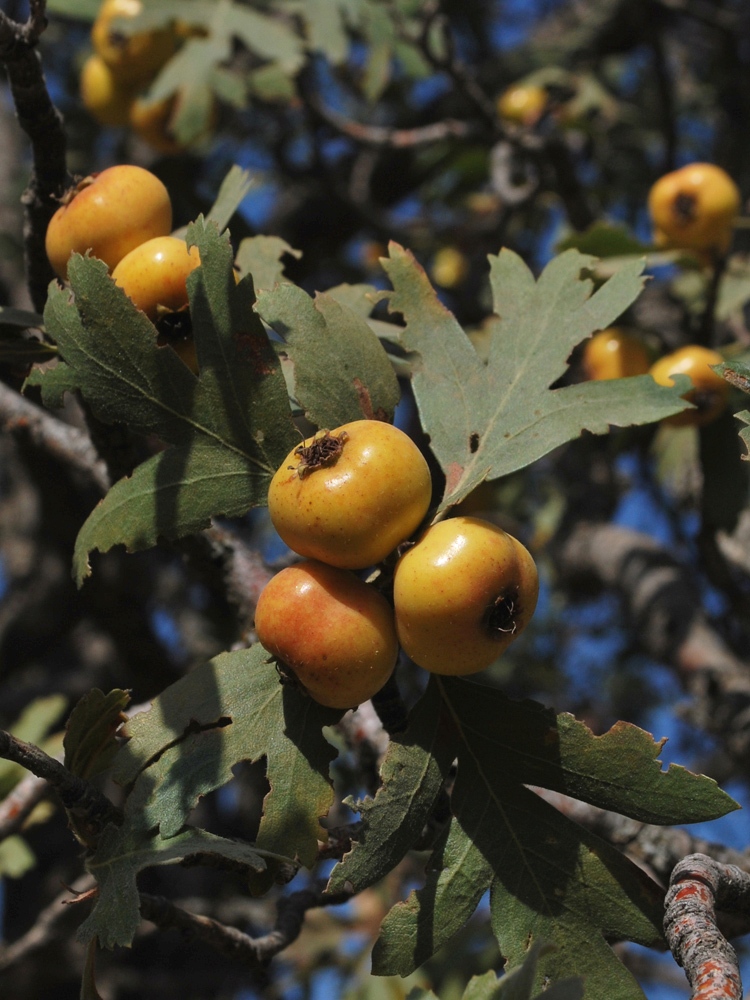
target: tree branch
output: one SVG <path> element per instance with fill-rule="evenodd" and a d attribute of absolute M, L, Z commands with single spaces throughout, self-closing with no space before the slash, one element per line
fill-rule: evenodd
<path fill-rule="evenodd" d="M 605 586 L 620 592 L 632 624 L 633 633 L 642 649 L 655 658 L 674 667 L 706 716 L 701 722 L 720 735 L 732 756 L 745 764 L 750 758 L 750 682 L 747 663 L 736 656 L 708 621 L 689 574 L 674 558 L 649 536 L 611 524 L 581 523 L 573 531 L 561 549 L 561 567 L 568 577 L 593 576 Z"/>
<path fill-rule="evenodd" d="M 46 781 L 54 788 L 66 810 L 73 814 L 78 821 L 77 825 L 94 834 L 109 822 L 116 822 L 119 818 L 119 812 L 110 800 L 85 780 L 73 774 L 62 764 L 34 745 L 24 742 L 5 730 L 0 730 L 0 757 L 15 762 Z"/>
<path fill-rule="evenodd" d="M 0 804 L 0 842 L 20 831 L 25 821 L 34 809 L 47 795 L 49 791 L 49 784 L 43 779 L 31 773 L 22 778 L 18 783 Z"/>
<path fill-rule="evenodd" d="M 53 416 L 12 389 L 0 382 L 0 423 L 5 429 L 16 432 L 26 432 L 34 443 L 45 450 L 58 460 L 85 474 L 102 493 L 107 493 L 110 483 L 105 464 L 99 457 L 89 437 L 79 430 Z"/>
<path fill-rule="evenodd" d="M 46 6 L 43 0 L 31 0 L 29 20 L 24 24 L 18 24 L 0 10 L 0 59 L 6 66 L 11 92 L 20 126 L 29 137 L 32 145 L 33 166 L 29 184 L 22 197 L 26 213 L 24 232 L 29 290 L 35 310 L 41 311 L 46 300 L 48 284 L 54 275 L 46 255 L 44 243 L 47 225 L 69 180 L 66 165 L 66 142 L 61 116 L 52 103 L 48 93 L 39 55 L 36 49 L 39 37 L 46 26 Z"/>
<path fill-rule="evenodd" d="M 164 897 L 141 893 L 141 916 L 163 929 L 176 928 L 197 938 L 221 953 L 235 959 L 252 968 L 259 968 L 266 964 L 277 954 L 290 945 L 300 934 L 307 909 L 344 903 L 352 896 L 348 893 L 329 894 L 314 890 L 303 890 L 280 899 L 277 908 L 277 917 L 274 929 L 265 935 L 255 938 L 212 918 L 193 913 L 179 907 Z"/>
<path fill-rule="evenodd" d="M 750 915 L 750 875 L 733 865 L 720 865 L 705 855 L 695 854 L 682 860 L 673 871 L 667 896 L 664 924 L 666 938 L 675 960 L 684 969 L 693 992 L 690 996 L 704 1000 L 742 1000 L 742 986 L 736 953 L 717 927 L 715 910 L 719 908 Z"/>

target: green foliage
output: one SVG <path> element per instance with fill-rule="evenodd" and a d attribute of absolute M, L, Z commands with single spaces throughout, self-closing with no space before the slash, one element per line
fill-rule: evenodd
<path fill-rule="evenodd" d="M 64 741 L 64 764 L 74 774 L 87 779 L 106 770 L 111 764 L 118 747 L 116 732 L 126 719 L 125 710 L 130 700 L 129 692 L 115 689 L 105 694 L 97 689 L 93 689 L 81 698 L 68 719 Z"/>
<path fill-rule="evenodd" d="M 409 730 L 390 746 L 382 771 L 383 786 L 369 805 L 362 807 L 363 829 L 359 840 L 332 873 L 330 887 L 364 889 L 396 865 L 418 836 L 454 756 L 459 764 L 451 801 L 453 815 L 427 867 L 427 884 L 386 916 L 373 958 L 376 975 L 408 975 L 466 923 L 486 890 L 491 889 L 494 928 L 503 954 L 513 963 L 523 960 L 529 940 L 549 941 L 557 947 L 541 960 L 537 986 L 546 975 L 553 980 L 584 972 L 588 982 L 598 986 L 592 995 L 630 997 L 642 995 L 606 944 L 606 940 L 623 937 L 653 946 L 660 940 L 662 889 L 615 849 L 577 825 L 524 786 L 537 785 L 651 823 L 695 822 L 725 814 L 737 805 L 710 780 L 674 766 L 663 772 L 656 758 L 661 746 L 639 728 L 621 723 L 599 738 L 568 714 L 559 715 L 531 702 L 513 702 L 487 686 L 461 679 L 433 677 L 426 694 L 413 713 Z"/>
<path fill-rule="evenodd" d="M 642 261 L 624 267 L 592 295 L 593 283 L 581 274 L 592 266 L 593 259 L 570 250 L 551 261 L 536 283 L 530 271 L 517 255 L 506 249 L 490 260 L 495 317 L 487 358 L 482 360 L 451 313 L 442 305 L 426 276 L 410 253 L 391 243 L 390 258 L 384 265 L 395 290 L 388 297 L 390 311 L 401 313 L 407 323 L 399 339 L 404 348 L 419 354 L 412 381 L 423 427 L 448 481 L 440 510 L 456 504 L 484 480 L 501 477 L 527 465 L 586 430 L 604 434 L 609 427 L 648 423 L 683 410 L 687 404 L 679 397 L 684 385 L 664 389 L 648 376 L 549 388 L 565 371 L 569 353 L 585 337 L 612 324 L 641 292 Z"/>
<path fill-rule="evenodd" d="M 281 367 L 253 306 L 255 299 L 250 277 L 235 285 L 228 235 L 220 236 L 215 225 L 197 222 L 187 235 L 200 249 L 202 264 L 189 278 L 190 309 L 201 374 L 197 379 L 171 349 L 157 347 L 155 328 L 111 280 L 104 265 L 94 259 L 74 258 L 70 265 L 71 294 L 52 283 L 45 316 L 48 331 L 58 344 L 65 361 L 50 371 L 32 373 L 28 383 L 40 385 L 46 405 L 60 406 L 64 392 L 78 389 L 97 417 L 106 423 L 121 422 L 144 434 L 156 434 L 171 446 L 139 465 L 131 477 L 119 481 L 92 513 L 78 536 L 73 568 L 79 585 L 90 571 L 87 554 L 94 548 L 104 551 L 119 543 L 132 551 L 153 546 L 159 537 L 176 538 L 207 526 L 212 515 L 242 515 L 252 506 L 265 503 L 268 482 L 295 439 Z"/>

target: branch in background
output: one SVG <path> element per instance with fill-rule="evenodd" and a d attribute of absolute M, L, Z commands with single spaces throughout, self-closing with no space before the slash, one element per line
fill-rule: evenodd
<path fill-rule="evenodd" d="M 18 783 L 0 804 L 0 842 L 20 831 L 25 821 L 37 805 L 48 795 L 49 787 L 47 781 L 33 774 L 29 774 L 22 779 Z"/>
<path fill-rule="evenodd" d="M 342 904 L 352 897 L 349 893 L 328 894 L 314 890 L 303 890 L 280 899 L 277 906 L 277 917 L 274 929 L 265 935 L 255 938 L 212 918 L 196 914 L 181 908 L 165 898 L 144 893 L 140 894 L 142 916 L 162 929 L 176 928 L 199 939 L 221 953 L 235 959 L 252 968 L 259 968 L 266 964 L 277 954 L 290 945 L 300 934 L 307 910 L 318 907 Z"/>
<path fill-rule="evenodd" d="M 696 699 L 696 710 L 707 715 L 698 722 L 720 736 L 734 759 L 745 764 L 750 760 L 750 682 L 747 663 L 736 656 L 709 622 L 687 571 L 650 536 L 610 524 L 582 523 L 574 529 L 561 549 L 561 568 L 570 578 L 592 576 L 605 586 L 620 592 L 633 627 L 633 634 L 643 650 L 653 657 L 674 667 L 688 690 Z"/>
<path fill-rule="evenodd" d="M 110 800 L 85 780 L 71 773 L 63 764 L 51 757 L 39 748 L 15 737 L 9 732 L 0 729 L 0 757 L 15 762 L 46 781 L 54 788 L 66 810 L 73 814 L 80 821 L 76 825 L 78 829 L 85 828 L 93 835 L 109 822 L 115 822 L 119 817 L 119 812 Z"/>
<path fill-rule="evenodd" d="M 16 432 L 26 432 L 36 445 L 44 449 L 56 459 L 83 473 L 103 494 L 108 490 L 110 483 L 106 468 L 86 434 L 53 416 L 12 389 L 0 383 L 0 424 L 6 429 Z"/>
<path fill-rule="evenodd" d="M 54 277 L 47 258 L 44 243 L 48 223 L 69 180 L 66 167 L 66 140 L 62 125 L 62 118 L 50 99 L 36 47 L 40 36 L 46 26 L 46 6 L 43 0 L 31 0 L 29 20 L 24 24 L 18 24 L 0 10 L 0 59 L 6 67 L 12 96 L 21 127 L 31 140 L 33 165 L 29 184 L 22 198 L 26 213 L 24 232 L 27 263 L 27 278 L 34 309 L 41 311 L 46 300 L 49 281 Z"/>
<path fill-rule="evenodd" d="M 472 126 L 467 122 L 451 119 L 412 128 L 392 128 L 365 124 L 355 121 L 327 107 L 316 95 L 305 95 L 310 106 L 319 117 L 338 131 L 363 145 L 372 147 L 407 148 L 415 147 L 441 141 L 450 138 L 465 138 L 472 133 Z"/>
<path fill-rule="evenodd" d="M 96 884 L 93 877 L 87 874 L 77 879 L 70 888 L 67 888 L 39 913 L 33 926 L 21 937 L 11 944 L 0 947 L 0 971 L 8 968 L 28 958 L 55 941 L 67 936 L 70 932 L 69 925 L 79 919 L 74 906 L 66 905 L 77 902 L 76 898 L 71 899 L 71 894 L 80 897 L 94 889 Z"/>
<path fill-rule="evenodd" d="M 750 914 L 750 875 L 733 865 L 721 865 L 700 853 L 683 859 L 674 869 L 666 902 L 664 928 L 668 944 L 677 963 L 683 967 L 692 989 L 692 996 L 704 1000 L 742 1000 L 742 986 L 736 953 L 717 927 L 716 908 Z"/>

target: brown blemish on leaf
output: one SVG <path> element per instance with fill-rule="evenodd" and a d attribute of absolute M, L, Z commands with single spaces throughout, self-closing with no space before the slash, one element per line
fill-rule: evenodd
<path fill-rule="evenodd" d="M 731 368 L 725 367 L 721 375 L 729 382 L 736 387 L 750 394 L 750 379 L 744 375 Z"/>
<path fill-rule="evenodd" d="M 276 370 L 276 356 L 263 340 L 254 334 L 240 331 L 233 334 L 237 358 L 240 363 L 249 365 L 258 376 L 266 376 L 274 374 Z"/>
<path fill-rule="evenodd" d="M 446 494 L 449 495 L 455 490 L 464 474 L 465 469 L 460 463 L 454 462 L 449 464 L 445 471 L 446 477 Z"/>

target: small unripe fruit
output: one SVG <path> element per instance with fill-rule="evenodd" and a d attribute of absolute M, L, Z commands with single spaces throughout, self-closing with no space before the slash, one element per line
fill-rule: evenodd
<path fill-rule="evenodd" d="M 588 378 L 594 380 L 608 380 L 645 374 L 649 371 L 650 363 L 648 351 L 637 337 L 616 328 L 608 328 L 597 333 L 584 345 L 583 366 Z"/>
<path fill-rule="evenodd" d="M 499 117 L 505 121 L 528 127 L 534 125 L 542 115 L 548 103 L 548 94 L 545 88 L 536 85 L 526 84 L 514 84 L 507 88 L 497 99 L 496 108 Z"/>
<path fill-rule="evenodd" d="M 291 451 L 272 479 L 268 496 L 269 512 L 274 526 L 284 542 L 298 554 L 347 569 L 362 569 L 381 561 L 416 530 L 427 512 L 431 497 L 431 477 L 426 461 L 412 440 L 393 425 L 377 420 L 359 420 L 344 425 L 331 432 L 320 432 Z"/>
<path fill-rule="evenodd" d="M 94 54 L 87 59 L 82 68 L 80 78 L 80 92 L 82 102 L 91 115 L 101 124 L 111 126 L 123 126 L 127 124 L 136 93 L 132 87 L 118 82 L 105 62 L 99 56 Z"/>
<path fill-rule="evenodd" d="M 433 259 L 430 271 L 433 281 L 438 285 L 444 288 L 454 288 L 463 282 L 469 273 L 469 264 L 465 255 L 455 247 L 445 247 L 437 251 Z"/>
<path fill-rule="evenodd" d="M 314 561 L 304 561 L 280 571 L 264 588 L 257 604 L 255 624 L 261 644 L 288 668 L 313 699 L 323 706 L 341 709 L 351 708 L 371 698 L 387 681 L 394 668 L 398 654 L 398 646 L 391 607 L 382 595 L 349 572 Z"/>
<path fill-rule="evenodd" d="M 435 524 L 399 559 L 394 576 L 394 601 L 397 631 L 401 646 L 414 662 L 431 672 L 448 675 L 466 675 L 482 670 L 498 658 L 527 625 L 535 610 L 538 594 L 538 576 L 533 558 L 520 542 L 489 522 L 474 517 L 457 517 Z"/>
<path fill-rule="evenodd" d="M 693 163 L 663 176 L 652 186 L 648 199 L 648 206 L 658 244 L 700 252 L 727 253 L 731 242 L 732 226 L 740 208 L 740 195 L 737 186 L 724 170 L 710 163 Z"/>
<path fill-rule="evenodd" d="M 168 234 L 172 227 L 172 208 L 168 192 L 163 184 L 155 175 L 138 166 L 117 165 L 85 178 L 68 193 L 50 221 L 46 235 L 46 250 L 51 266 L 61 279 L 66 280 L 68 261 L 72 252 L 84 254 L 88 251 L 106 263 L 111 271 L 132 248 L 154 237 Z"/>
<path fill-rule="evenodd" d="M 720 363 L 724 360 L 718 352 L 698 345 L 689 345 L 659 359 L 650 369 L 650 373 L 657 383 L 667 386 L 674 385 L 672 375 L 681 374 L 689 376 L 695 388 L 683 394 L 683 398 L 695 404 L 695 409 L 687 410 L 666 419 L 665 423 L 675 426 L 704 426 L 712 422 L 726 409 L 730 388 L 729 383 L 709 367 Z"/>
<path fill-rule="evenodd" d="M 179 311 L 188 307 L 187 277 L 200 263 L 200 257 L 197 247 L 188 248 L 185 240 L 170 236 L 161 236 L 147 241 L 134 248 L 121 260 L 112 272 L 112 277 L 131 299 L 152 321 L 167 313 Z"/>

